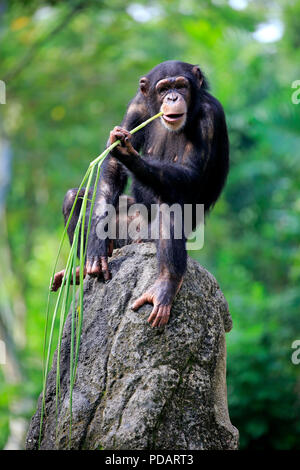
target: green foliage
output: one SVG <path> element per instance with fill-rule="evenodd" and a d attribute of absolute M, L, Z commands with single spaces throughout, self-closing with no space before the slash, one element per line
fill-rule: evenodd
<path fill-rule="evenodd" d="M 300 132 L 299 105 L 291 104 L 292 82 L 299 79 L 299 20 L 300 2 L 296 0 L 269 2 L 251 1 L 245 10 L 232 10 L 227 0 L 203 1 L 190 0 L 185 2 L 161 0 L 156 3 L 141 1 L 149 15 L 144 22 L 134 19 L 127 1 L 117 2 L 88 1 L 65 22 L 76 2 L 50 2 L 48 10 L 41 10 L 42 2 L 11 2 L 2 16 L 1 35 L 1 79 L 7 82 L 7 105 L 0 105 L 1 118 L 0 125 L 1 135 L 11 142 L 13 154 L 12 180 L 6 203 L 5 220 L 1 243 L 9 253 L 10 266 L 3 281 L 0 300 L 0 319 L 3 305 L 8 303 L 15 317 L 11 329 L 13 340 L 21 327 L 26 337 L 26 345 L 15 342 L 16 353 L 23 377 L 17 386 L 1 379 L 0 410 L 0 446 L 5 445 L 8 433 L 8 417 L 13 414 L 11 404 L 25 397 L 32 404 L 24 415 L 30 417 L 41 386 L 41 364 L 47 290 L 62 228 L 61 203 L 67 189 L 78 185 L 90 160 L 103 149 L 110 129 L 121 121 L 127 103 L 137 89 L 138 78 L 159 62 L 174 58 L 201 65 L 207 73 L 213 93 L 224 105 L 230 134 L 231 148 L 231 169 L 226 189 L 206 224 L 204 250 L 190 253 L 215 275 L 228 301 L 235 326 L 228 337 L 228 395 L 232 422 L 239 428 L 242 448 L 300 449 L 299 366 L 291 364 L 292 342 L 300 337 L 300 253 L 299 248 L 300 216 Z M 284 26 L 284 35 L 278 42 L 260 43 L 252 35 L 258 25 L 280 16 Z M 26 307 L 26 319 L 19 323 L 15 298 L 17 290 Z M 63 267 L 69 251 L 63 248 L 59 264 Z"/>

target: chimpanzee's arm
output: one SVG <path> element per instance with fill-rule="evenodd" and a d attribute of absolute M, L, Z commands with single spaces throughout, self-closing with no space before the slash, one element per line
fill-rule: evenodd
<path fill-rule="evenodd" d="M 201 168 L 201 163 L 200 160 L 198 166 L 196 160 L 194 167 L 192 165 L 193 161 L 189 161 L 190 167 L 175 164 L 152 161 L 150 162 L 140 158 L 134 159 L 124 162 L 127 167 L 141 183 L 155 191 L 165 202 L 176 202 L 183 201 L 190 191 L 193 191 L 194 186 L 200 181 Z M 194 156 L 195 161 L 197 157 Z"/>
<path fill-rule="evenodd" d="M 184 202 L 195 201 L 195 190 L 197 194 L 197 199 L 204 203 L 207 209 L 217 200 L 224 184 L 228 171 L 228 138 L 225 117 L 222 107 L 212 96 L 203 117 L 199 120 L 198 129 L 201 133 L 202 138 L 199 147 L 195 144 L 191 149 L 184 165 L 159 161 L 151 161 L 140 158 L 138 152 L 129 152 L 126 156 L 118 155 L 118 159 L 130 170 L 141 183 L 153 190 L 167 202 Z"/>

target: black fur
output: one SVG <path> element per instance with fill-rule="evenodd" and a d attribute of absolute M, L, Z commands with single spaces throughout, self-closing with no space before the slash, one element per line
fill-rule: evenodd
<path fill-rule="evenodd" d="M 159 112 L 155 86 L 160 79 L 184 75 L 189 81 L 191 89 L 191 97 L 186 124 L 179 132 L 171 132 L 164 128 L 159 118 L 132 136 L 132 145 L 140 153 L 141 157 L 116 158 L 109 154 L 103 165 L 98 191 L 96 206 L 103 200 L 116 206 L 126 184 L 129 170 L 133 178 L 132 192 L 136 202 L 143 203 L 148 206 L 153 203 L 179 203 L 204 204 L 206 213 L 211 209 L 219 197 L 227 177 L 229 166 L 229 145 L 224 111 L 219 101 L 208 92 L 208 83 L 199 68 L 199 73 L 202 78 L 202 86 L 193 71 L 194 65 L 176 61 L 170 61 L 159 64 L 146 75 L 149 82 L 149 92 L 146 96 L 139 90 L 129 105 L 121 126 L 129 131 L 155 113 Z M 165 267 L 173 277 L 181 278 L 186 268 L 186 255 L 185 239 L 179 240 L 172 239 L 157 242 L 160 271 Z M 102 217 L 94 214 L 88 245 L 87 257 L 93 258 L 106 255 L 107 242 L 97 239 L 95 227 Z M 198 223 L 194 217 L 194 226 Z"/>

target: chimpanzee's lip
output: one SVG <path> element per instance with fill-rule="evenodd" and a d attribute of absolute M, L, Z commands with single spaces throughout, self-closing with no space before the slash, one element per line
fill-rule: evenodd
<path fill-rule="evenodd" d="M 184 113 L 177 114 L 173 113 L 175 114 L 164 114 L 163 117 L 167 122 L 174 122 L 181 119 L 184 115 Z"/>

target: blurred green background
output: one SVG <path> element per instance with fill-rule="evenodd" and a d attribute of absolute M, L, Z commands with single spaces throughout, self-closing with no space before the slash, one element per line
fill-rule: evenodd
<path fill-rule="evenodd" d="M 6 345 L 6 364 L 0 367 L 0 448 L 22 448 L 27 427 L 41 389 L 41 364 L 47 288 L 63 227 L 61 204 L 66 190 L 79 184 L 90 161 L 104 149 L 109 131 L 121 121 L 127 103 L 136 92 L 139 77 L 163 60 L 176 59 L 200 65 L 209 77 L 213 94 L 224 104 L 231 142 L 231 169 L 226 189 L 206 225 L 204 249 L 190 254 L 215 275 L 228 301 L 235 327 L 227 337 L 228 353 L 228 397 L 232 423 L 239 428 L 241 449 L 300 449 L 300 366 L 292 363 L 292 342 L 300 338 L 300 247 L 300 104 L 292 104 L 293 82 L 300 79 L 300 1 L 194 0 L 167 0 L 130 2 L 126 0 L 60 1 L 0 1 L 0 79 L 6 83 L 6 104 L 0 104 L 0 338 Z M 62 266 L 67 252 L 67 246 L 60 261 Z"/>

